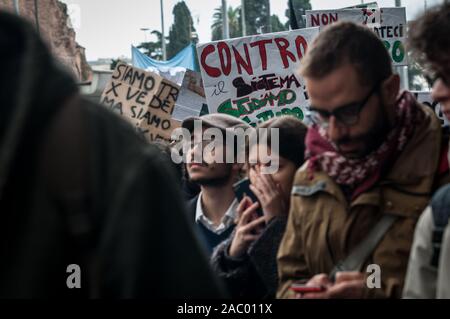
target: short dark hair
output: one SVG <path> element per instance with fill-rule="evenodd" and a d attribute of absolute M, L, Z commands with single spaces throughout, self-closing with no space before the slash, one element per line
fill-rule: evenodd
<path fill-rule="evenodd" d="M 337 22 L 325 28 L 312 43 L 301 63 L 300 73 L 306 77 L 316 78 L 320 79 L 344 64 L 348 63 L 354 66 L 357 70 L 361 80 L 366 85 L 373 85 L 389 77 L 392 73 L 392 65 L 390 57 L 383 43 L 374 32 L 365 26 L 356 24 L 352 22 Z"/>
<path fill-rule="evenodd" d="M 293 116 L 286 116 L 276 117 L 269 120 L 258 125 L 256 132 L 260 138 L 261 129 L 266 129 L 277 128 L 279 133 L 279 155 L 284 158 L 294 163 L 297 168 L 303 164 L 305 156 L 305 139 L 307 131 L 307 126 L 300 120 Z M 267 145 L 270 146 L 272 144 L 270 130 L 267 139 Z"/>
<path fill-rule="evenodd" d="M 408 36 L 408 46 L 412 52 L 415 59 L 424 66 L 431 62 L 443 66 L 450 65 L 450 2 L 445 2 L 444 4 L 436 6 L 426 11 L 426 13 L 415 21 L 410 24 Z"/>

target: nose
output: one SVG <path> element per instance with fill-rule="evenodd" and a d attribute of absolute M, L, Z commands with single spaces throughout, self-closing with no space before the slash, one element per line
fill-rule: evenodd
<path fill-rule="evenodd" d="M 441 78 L 438 78 L 435 82 L 432 89 L 432 97 L 434 101 L 438 102 L 442 102 L 448 100 L 450 100 L 450 87 L 445 84 Z"/>
<path fill-rule="evenodd" d="M 188 151 L 188 157 L 190 160 L 190 162 L 200 162 L 202 158 L 202 153 L 199 146 L 201 144 L 196 144 L 192 146 L 191 146 Z"/>
<path fill-rule="evenodd" d="M 336 142 L 340 140 L 343 136 L 345 136 L 347 132 L 347 128 L 338 121 L 334 115 L 333 115 L 329 118 L 328 129 L 328 135 L 331 141 Z"/>

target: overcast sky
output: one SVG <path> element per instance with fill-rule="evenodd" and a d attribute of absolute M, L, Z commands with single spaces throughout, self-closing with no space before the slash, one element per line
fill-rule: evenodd
<path fill-rule="evenodd" d="M 161 30 L 160 0 L 60 0 L 70 5 L 73 23 L 76 28 L 78 43 L 86 48 L 87 59 L 91 61 L 100 58 L 116 58 L 120 56 L 131 57 L 131 44 L 136 45 L 146 40 L 156 40 L 150 33 L 139 29 L 144 28 Z M 184 0 L 190 10 L 194 20 L 194 25 L 198 32 L 200 43 L 210 41 L 212 18 L 215 8 L 221 6 L 221 0 Z M 412 19 L 418 14 L 423 11 L 426 3 L 428 7 L 434 4 L 443 2 L 440 0 L 403 0 L 402 5 L 406 7 L 407 19 Z M 328 9 L 339 8 L 361 3 L 359 0 L 310 0 L 313 9 Z M 172 8 L 179 0 L 163 0 L 165 32 L 166 36 L 173 21 Z M 288 0 L 270 0 L 272 14 L 277 14 L 282 23 L 286 22 L 285 12 Z M 378 0 L 379 7 L 391 7 L 395 5 L 395 0 Z M 239 6 L 242 0 L 228 0 L 228 5 L 234 7 Z"/>

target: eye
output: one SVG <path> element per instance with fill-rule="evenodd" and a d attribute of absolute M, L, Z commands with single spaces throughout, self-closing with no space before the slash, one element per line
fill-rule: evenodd
<path fill-rule="evenodd" d="M 266 167 L 271 167 L 272 165 L 272 161 L 267 161 L 269 162 L 262 164 Z"/>
<path fill-rule="evenodd" d="M 325 119 L 329 119 L 330 115 L 328 112 L 320 110 L 317 110 L 318 115 L 322 118 Z"/>
<path fill-rule="evenodd" d="M 317 118 L 318 117 L 323 120 L 328 120 L 330 116 L 330 113 L 326 111 L 318 109 L 312 108 L 310 110 L 312 116 Z"/>

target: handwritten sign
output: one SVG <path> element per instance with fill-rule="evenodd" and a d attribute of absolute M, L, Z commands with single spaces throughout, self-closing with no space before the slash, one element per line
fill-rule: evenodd
<path fill-rule="evenodd" d="M 405 48 L 406 34 L 406 12 L 404 7 L 397 7 L 393 8 L 373 8 L 351 9 L 327 10 L 306 10 L 306 23 L 307 27 L 323 27 L 338 21 L 350 21 L 361 24 L 366 25 L 374 31 L 380 38 L 383 42 L 391 57 L 394 66 L 400 66 L 408 64 Z"/>
<path fill-rule="evenodd" d="M 101 98 L 101 102 L 125 118 L 134 125 L 138 133 L 143 134 L 148 141 L 165 140 L 169 140 L 173 129 L 180 126 L 180 122 L 172 119 L 172 115 L 175 103 L 179 95 L 180 87 L 176 84 L 165 79 L 154 73 L 145 71 L 131 66 L 125 63 L 119 62 L 114 70 L 111 80 L 106 87 Z"/>
<path fill-rule="evenodd" d="M 288 114 L 296 116 L 302 120 L 308 101 L 303 80 L 297 73 L 300 62 L 304 55 L 308 46 L 319 32 L 319 28 L 309 28 L 290 31 L 238 38 L 225 41 L 220 41 L 197 45 L 197 49 L 206 97 L 210 113 L 225 113 L 240 118 L 254 126 L 273 117 Z"/>

